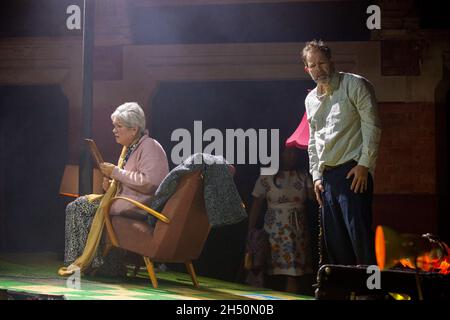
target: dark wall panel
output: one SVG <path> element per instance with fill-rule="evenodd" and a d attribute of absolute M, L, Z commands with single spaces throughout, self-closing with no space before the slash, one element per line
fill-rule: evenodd
<path fill-rule="evenodd" d="M 68 6 L 73 5 L 78 5 L 81 10 L 81 18 L 83 15 L 83 0 L 12 0 L 6 1 L 4 0 L 0 2 L 0 37 L 38 37 L 67 36 L 71 35 L 76 36 L 82 35 L 81 30 L 68 30 L 66 26 L 66 20 L 69 16 L 66 12 Z"/>
<path fill-rule="evenodd" d="M 363 41 L 370 40 L 370 31 L 366 27 L 368 1 L 343 1 L 338 3 L 334 1 L 313 3 L 307 2 L 292 2 L 224 5 L 164 6 L 157 7 L 131 6 L 130 18 L 132 35 L 136 44 L 208 43 L 278 42 L 296 42 L 307 41 L 313 38 L 321 38 L 328 41 Z"/>

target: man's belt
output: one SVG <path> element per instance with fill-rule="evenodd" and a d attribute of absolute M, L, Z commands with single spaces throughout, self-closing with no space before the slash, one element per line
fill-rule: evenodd
<path fill-rule="evenodd" d="M 324 171 L 327 171 L 335 169 L 342 167 L 347 166 L 351 164 L 357 165 L 356 164 L 358 163 L 354 160 L 351 160 L 344 163 L 340 164 L 339 164 L 335 166 L 329 166 L 325 165 L 324 167 Z"/>

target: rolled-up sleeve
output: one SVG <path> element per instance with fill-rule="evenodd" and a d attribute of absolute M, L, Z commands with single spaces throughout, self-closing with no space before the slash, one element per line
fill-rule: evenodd
<path fill-rule="evenodd" d="M 307 120 L 308 120 L 309 133 L 308 152 L 309 158 L 310 172 L 314 181 L 322 179 L 322 175 L 320 171 L 319 170 L 319 158 L 317 153 L 315 137 L 315 130 L 314 126 L 311 122 L 311 120 L 308 116 Z M 306 108 L 308 108 L 307 103 L 308 102 L 305 102 Z"/>
<path fill-rule="evenodd" d="M 361 155 L 358 161 L 358 164 L 370 168 L 374 168 L 376 163 L 381 135 L 381 124 L 379 119 L 377 103 L 372 85 L 368 82 L 362 79 L 357 79 L 359 80 L 356 85 L 355 94 L 355 104 L 361 119 L 362 148 Z"/>

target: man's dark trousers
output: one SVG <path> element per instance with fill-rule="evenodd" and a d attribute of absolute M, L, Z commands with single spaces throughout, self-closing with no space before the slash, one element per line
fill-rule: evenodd
<path fill-rule="evenodd" d="M 369 172 L 366 192 L 360 193 L 355 193 L 350 189 L 354 176 L 352 175 L 348 180 L 346 177 L 348 173 L 357 163 L 353 160 L 342 165 L 324 170 L 322 182 L 324 189 L 322 196 L 324 206 L 322 210 L 322 217 L 324 234 L 328 258 L 329 263 L 334 264 L 353 265 L 357 264 L 368 265 L 376 264 L 374 248 L 374 240 L 372 228 L 372 213 L 373 181 Z"/>

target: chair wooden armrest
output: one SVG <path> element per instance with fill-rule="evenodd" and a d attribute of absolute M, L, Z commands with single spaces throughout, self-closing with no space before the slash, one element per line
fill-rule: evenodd
<path fill-rule="evenodd" d="M 168 224 L 170 223 L 170 219 L 158 212 L 139 202 L 129 198 L 125 197 L 118 196 L 111 199 L 107 204 L 105 211 L 105 222 L 107 229 L 108 234 L 111 241 L 112 245 L 119 247 L 119 243 L 112 227 L 111 219 L 109 214 L 110 208 L 113 202 L 119 199 L 127 201 L 131 203 L 137 207 L 154 216 L 161 221 Z M 109 251 L 109 247 L 108 249 L 105 251 Z"/>
<path fill-rule="evenodd" d="M 170 219 L 153 209 L 135 200 L 125 197 L 119 196 L 111 199 L 108 204 L 107 212 L 109 213 L 109 209 L 112 203 L 116 200 L 121 199 L 129 202 L 148 213 L 148 214 L 152 215 L 161 221 L 165 223 L 170 223 Z"/>

